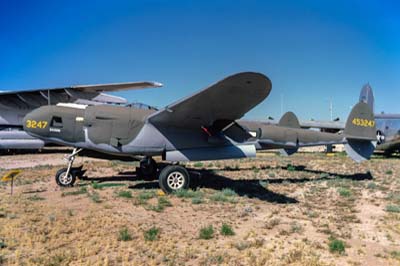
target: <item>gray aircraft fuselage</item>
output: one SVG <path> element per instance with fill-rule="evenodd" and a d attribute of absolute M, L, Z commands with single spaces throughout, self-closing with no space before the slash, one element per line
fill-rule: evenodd
<path fill-rule="evenodd" d="M 378 144 L 377 149 L 389 153 L 396 152 L 400 151 L 400 114 L 375 114 L 375 118 L 377 126 L 377 134 Z"/>
<path fill-rule="evenodd" d="M 206 130 L 198 128 L 198 130 L 172 127 L 155 127 L 147 121 L 148 117 L 157 111 L 150 109 L 146 110 L 127 107 L 102 105 L 104 106 L 88 106 L 83 109 L 59 106 L 45 106 L 31 112 L 24 121 L 24 128 L 31 134 L 58 144 L 77 147 L 117 155 L 136 156 L 134 155 L 153 156 L 161 155 L 167 161 L 207 160 L 207 154 L 211 153 L 219 159 L 253 157 L 256 153 L 250 148 L 254 145 L 239 145 L 225 136 L 221 135 L 215 136 L 209 136 Z"/>

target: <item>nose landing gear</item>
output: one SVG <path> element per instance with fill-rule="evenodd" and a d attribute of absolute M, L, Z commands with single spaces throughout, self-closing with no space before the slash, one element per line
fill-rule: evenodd
<path fill-rule="evenodd" d="M 71 154 L 71 155 L 66 156 L 66 160 L 68 160 L 68 164 L 67 168 L 63 168 L 57 171 L 55 178 L 57 184 L 62 187 L 69 187 L 73 186 L 76 181 L 76 178 L 82 178 L 86 170 L 82 170 L 82 166 L 78 167 L 72 167 L 75 157 L 78 153 L 82 151 L 82 149 L 79 149 L 75 148 Z"/>

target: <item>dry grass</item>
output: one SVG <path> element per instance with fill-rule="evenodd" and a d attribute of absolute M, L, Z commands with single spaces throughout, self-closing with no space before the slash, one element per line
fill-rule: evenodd
<path fill-rule="evenodd" d="M 173 195 L 163 195 L 157 188 L 157 181 L 141 181 L 129 175 L 133 168 L 131 164 L 102 161 L 88 161 L 85 165 L 91 177 L 98 178 L 97 182 L 81 181 L 73 188 L 61 189 L 55 185 L 53 175 L 59 167 L 47 165 L 28 168 L 17 178 L 14 196 L 9 196 L 9 183 L 0 183 L 0 265 L 398 265 L 400 261 L 400 212 L 400 165 L 397 159 L 376 158 L 368 162 L 357 164 L 343 156 L 326 157 L 322 154 L 297 154 L 290 158 L 261 153 L 258 159 L 232 160 L 188 165 L 199 171 L 203 168 L 212 168 L 213 172 L 201 172 L 204 176 L 197 182 L 199 186 L 196 190 L 182 191 Z M 40 155 L 22 155 L 28 160 L 42 161 Z M 205 237 L 199 237 L 201 229 L 213 227 L 213 233 L 205 232 Z"/>

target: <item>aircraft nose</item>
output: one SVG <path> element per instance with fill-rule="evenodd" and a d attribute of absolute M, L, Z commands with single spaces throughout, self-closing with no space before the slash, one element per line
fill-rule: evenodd
<path fill-rule="evenodd" d="M 29 134 L 34 135 L 38 137 L 45 137 L 48 135 L 49 121 L 50 112 L 49 107 L 45 106 L 46 107 L 41 107 L 34 110 L 27 114 L 23 119 L 23 129 Z"/>

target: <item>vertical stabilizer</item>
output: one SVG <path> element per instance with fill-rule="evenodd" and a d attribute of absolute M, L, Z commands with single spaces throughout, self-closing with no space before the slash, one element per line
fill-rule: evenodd
<path fill-rule="evenodd" d="M 375 148 L 376 142 L 376 129 L 374 116 L 368 104 L 363 102 L 361 102 L 354 106 L 347 120 L 345 128 L 343 133 L 348 143 L 344 146 L 347 153 L 351 158 L 357 162 L 360 162 L 369 159 L 373 152 Z"/>
<path fill-rule="evenodd" d="M 366 103 L 370 108 L 373 114 L 374 112 L 374 97 L 372 89 L 369 83 L 368 83 L 364 85 L 361 90 L 360 95 L 359 101 L 362 102 Z"/>

